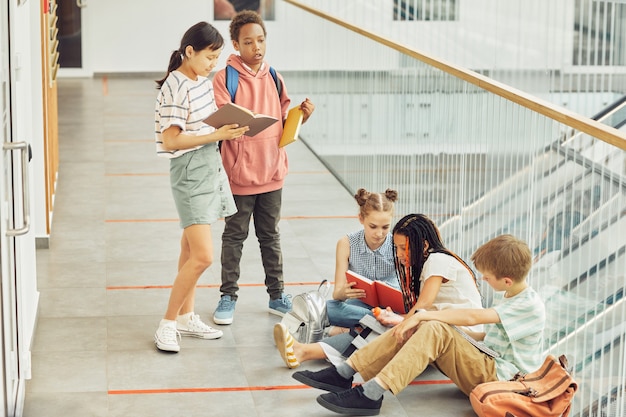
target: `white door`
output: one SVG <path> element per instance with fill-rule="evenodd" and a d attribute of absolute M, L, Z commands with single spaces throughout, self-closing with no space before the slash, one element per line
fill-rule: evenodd
<path fill-rule="evenodd" d="M 0 357 L 0 416 L 15 416 L 21 414 L 24 376 L 25 369 L 20 365 L 23 356 L 20 352 L 20 344 L 29 345 L 29 343 L 22 343 L 20 326 L 21 310 L 21 284 L 20 280 L 23 275 L 23 260 L 21 254 L 24 248 L 23 241 L 18 239 L 29 231 L 30 217 L 28 170 L 29 148 L 28 143 L 13 141 L 16 99 L 13 89 L 14 82 L 11 69 L 9 41 L 9 2 L 0 2 L 0 142 L 2 146 L 0 161 L 0 266 L 1 270 L 0 301 L 0 322 L 3 328 L 0 332 L 0 346 L 2 350 Z M 11 6 L 15 7 L 17 3 L 11 2 Z"/>

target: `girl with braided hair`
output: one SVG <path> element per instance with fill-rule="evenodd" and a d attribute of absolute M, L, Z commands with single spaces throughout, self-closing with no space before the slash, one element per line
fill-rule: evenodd
<path fill-rule="evenodd" d="M 407 314 L 397 314 L 388 308 L 375 318 L 387 327 L 392 327 L 421 310 L 439 310 L 465 308 L 482 308 L 482 302 L 474 273 L 463 260 L 443 245 L 438 228 L 428 217 L 422 214 L 410 214 L 398 221 L 392 231 L 395 259 L 395 266 L 405 300 Z M 276 345 L 287 367 L 295 368 L 305 361 L 315 359 L 328 359 L 334 363 L 349 355 L 354 337 L 352 333 L 345 333 L 326 338 L 317 343 L 306 344 L 295 341 L 288 332 L 277 332 L 282 325 L 278 323 L 274 333 Z M 482 332 L 482 325 L 467 328 L 472 332 Z"/>
<path fill-rule="evenodd" d="M 409 214 L 398 221 L 393 230 L 393 236 L 395 251 L 395 262 L 407 313 L 403 315 L 395 314 L 389 309 L 378 317 L 379 321 L 388 326 L 393 326 L 419 310 L 441 310 L 449 308 L 481 308 L 482 302 L 475 275 L 465 261 L 444 246 L 438 229 L 432 220 L 422 214 Z"/>

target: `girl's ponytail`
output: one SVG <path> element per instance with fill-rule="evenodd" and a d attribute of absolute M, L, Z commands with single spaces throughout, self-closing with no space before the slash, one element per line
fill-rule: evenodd
<path fill-rule="evenodd" d="M 179 68 L 182 64 L 185 52 L 188 46 L 192 47 L 195 52 L 200 51 L 206 48 L 213 50 L 217 50 L 223 47 L 224 41 L 219 32 L 213 26 L 206 22 L 199 22 L 188 29 L 182 37 L 179 49 L 172 52 L 170 59 L 166 76 L 162 79 L 156 81 L 158 86 L 157 89 L 160 89 L 171 72 Z"/>
<path fill-rule="evenodd" d="M 183 59 L 183 55 L 179 50 L 175 50 L 171 54 L 166 75 L 165 77 L 159 80 L 155 80 L 158 86 L 157 89 L 160 89 L 171 72 L 175 70 L 181 66 Z"/>

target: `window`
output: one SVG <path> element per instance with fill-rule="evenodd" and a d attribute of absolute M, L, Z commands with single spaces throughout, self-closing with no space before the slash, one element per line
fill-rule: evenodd
<path fill-rule="evenodd" d="M 585 0 L 577 0 L 574 21 L 573 65 L 584 66 L 607 66 L 626 65 L 626 53 L 624 49 L 626 45 L 626 5 L 624 1 L 617 0 L 611 1 Z"/>
<path fill-rule="evenodd" d="M 452 21 L 457 20 L 457 0 L 394 0 L 394 20 L 399 21 Z"/>

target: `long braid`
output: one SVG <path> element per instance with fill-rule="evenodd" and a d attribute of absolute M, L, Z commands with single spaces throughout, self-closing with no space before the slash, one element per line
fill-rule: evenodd
<path fill-rule="evenodd" d="M 438 229 L 434 223 L 426 216 L 422 214 L 411 214 L 406 216 L 397 223 L 393 231 L 394 234 L 398 233 L 407 237 L 409 260 L 409 265 L 405 268 L 395 255 L 396 268 L 398 272 L 407 310 L 415 304 L 420 293 L 420 279 L 424 264 L 427 258 L 430 253 L 444 253 L 457 259 L 460 263 L 466 267 L 478 289 L 478 284 L 474 273 L 467 263 L 457 255 L 449 250 L 444 246 Z M 424 250 L 424 242 L 427 241 L 429 246 L 427 254 Z M 406 304 L 410 304 L 409 308 Z"/>

